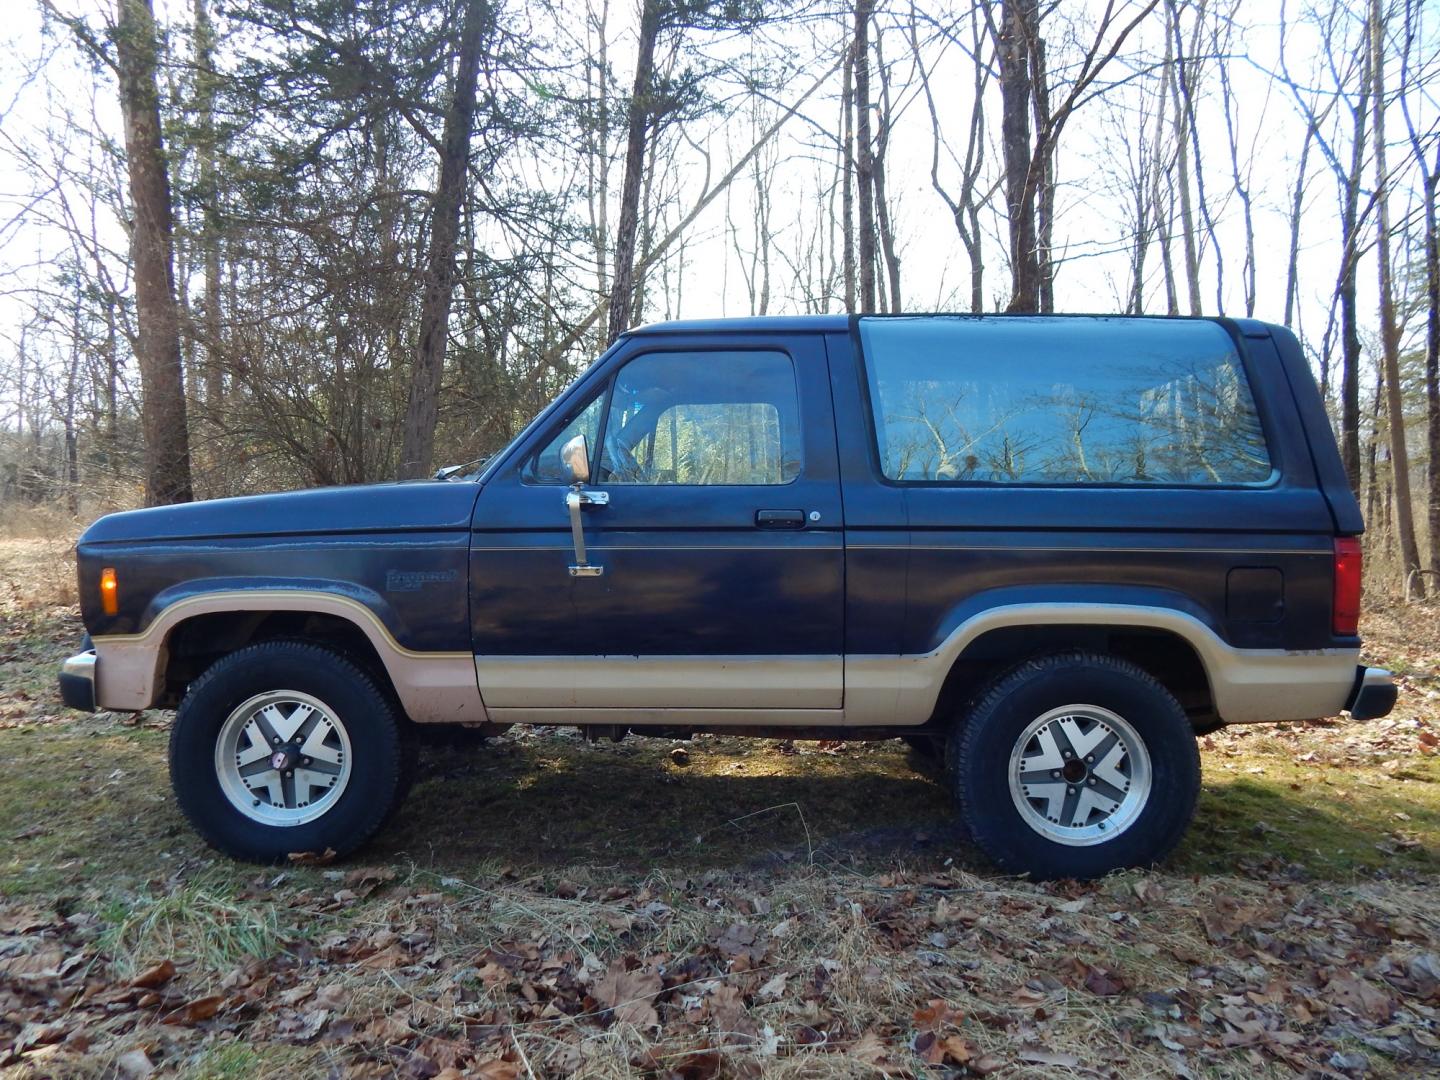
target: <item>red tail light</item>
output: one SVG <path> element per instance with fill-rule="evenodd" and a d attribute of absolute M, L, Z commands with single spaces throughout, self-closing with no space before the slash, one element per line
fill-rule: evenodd
<path fill-rule="evenodd" d="M 1332 631 L 1337 636 L 1353 636 L 1357 634 L 1360 614 L 1362 567 L 1362 549 L 1360 539 L 1352 537 L 1342 537 L 1334 539 L 1334 582 L 1332 612 Z"/>

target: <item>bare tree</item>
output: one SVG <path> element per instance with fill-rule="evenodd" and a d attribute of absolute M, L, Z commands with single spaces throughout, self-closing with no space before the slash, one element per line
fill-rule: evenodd
<path fill-rule="evenodd" d="M 167 160 L 162 136 L 156 75 L 158 52 L 157 32 L 150 0 L 118 0 L 114 64 L 123 116 L 129 185 L 134 217 L 131 234 L 139 331 L 135 347 L 142 380 L 142 412 L 146 449 L 146 500 L 150 506 L 189 501 L 193 498 L 178 313 L 174 285 L 173 252 L 173 210 Z"/>
<path fill-rule="evenodd" d="M 952 39 L 971 60 L 972 77 L 970 110 L 963 159 L 951 151 L 945 140 L 918 29 L 921 19 L 917 8 L 912 4 L 909 23 L 910 43 L 930 119 L 932 142 L 930 178 L 932 187 L 946 204 L 969 262 L 969 308 L 975 314 L 984 309 L 984 251 L 980 215 L 994 193 L 980 189 L 985 162 L 986 135 L 985 102 L 992 64 L 984 49 L 989 38 L 982 23 L 978 6 L 971 6 L 966 18 L 969 33 L 964 43 Z M 940 168 L 942 147 L 960 167 L 959 189 L 953 194 L 941 179 Z M 951 38 L 951 34 L 941 29 L 941 36 Z"/>
<path fill-rule="evenodd" d="M 877 111 L 878 128 L 875 139 L 874 170 L 874 186 L 875 208 L 880 245 L 889 292 L 888 310 L 893 314 L 902 311 L 900 264 L 886 183 L 886 164 L 895 111 L 892 95 L 892 76 L 883 54 L 881 27 L 876 23 L 873 43 L 876 61 L 876 71 L 880 80 L 880 94 Z"/>
<path fill-rule="evenodd" d="M 1100 89 L 1093 85 L 1133 31 L 1152 13 L 1160 0 L 1141 0 L 1133 17 L 1122 24 L 1117 17 L 1117 0 L 1108 0 L 1072 81 L 1058 105 L 1052 106 L 1048 81 L 1039 0 L 1002 0 L 998 23 L 991 2 L 984 5 L 985 14 L 996 45 L 1000 76 L 1002 111 L 1002 151 L 1004 156 L 1012 287 L 1008 311 L 1025 312 L 1044 311 L 1052 284 L 1047 235 L 1053 221 L 1054 159 L 1063 130 L 1075 111 Z M 1032 140 L 1030 122 L 1032 110 L 1037 120 Z"/>
<path fill-rule="evenodd" d="M 1420 173 L 1423 229 L 1423 288 L 1425 323 L 1424 388 L 1427 424 L 1426 441 L 1428 472 L 1427 495 L 1427 530 L 1429 541 L 1429 570 L 1440 580 L 1440 226 L 1437 222 L 1437 195 L 1440 191 L 1440 133 L 1433 126 L 1426 131 L 1418 129 L 1412 112 L 1411 95 L 1415 82 L 1412 62 L 1419 29 L 1420 0 L 1405 0 L 1400 101 L 1414 164 Z"/>
<path fill-rule="evenodd" d="M 1425 589 L 1413 520 L 1408 447 L 1406 439 L 1399 362 L 1401 331 L 1397 315 L 1391 248 L 1390 187 L 1394 181 L 1386 166 L 1385 116 L 1387 103 L 1385 91 L 1386 46 L 1388 23 L 1386 7 L 1381 0 L 1371 0 L 1368 33 L 1373 85 L 1372 99 L 1375 152 L 1375 201 L 1377 209 L 1377 256 L 1379 276 L 1379 312 L 1389 428 L 1390 453 L 1393 470 L 1395 521 L 1398 532 L 1404 573 L 1408 583 L 1413 574 L 1415 592 L 1423 598 Z"/>
<path fill-rule="evenodd" d="M 485 0 L 463 0 L 463 14 L 452 94 L 446 112 L 440 152 L 439 178 L 435 195 L 417 344 L 404 423 L 399 474 L 401 478 L 420 478 L 430 471 L 455 275 L 455 256 L 461 207 L 470 161 L 470 150 L 483 36 L 490 15 Z"/>
<path fill-rule="evenodd" d="M 869 28 L 874 8 L 873 0 L 856 0 L 854 8 L 854 33 L 852 41 L 856 127 L 855 133 L 856 145 L 855 160 L 858 206 L 858 237 L 857 256 L 859 276 L 858 310 L 862 313 L 876 310 L 876 266 L 877 238 L 875 218 L 875 174 L 870 92 Z"/>

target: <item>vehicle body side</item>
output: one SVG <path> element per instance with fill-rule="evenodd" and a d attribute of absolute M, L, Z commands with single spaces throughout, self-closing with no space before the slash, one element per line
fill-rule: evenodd
<path fill-rule="evenodd" d="M 1072 647 L 1117 655 L 1148 671 L 1178 698 L 1196 726 L 1332 716 L 1354 701 L 1359 639 L 1331 631 L 1335 539 L 1361 530 L 1317 393 L 1295 339 L 1281 327 L 1213 319 L 1233 340 L 1246 368 L 1274 470 L 1263 485 L 1045 486 L 888 482 L 881 471 L 857 322 L 839 316 L 660 325 L 624 336 L 472 482 L 423 483 L 242 499 L 106 517 L 79 542 L 80 597 L 95 647 L 93 702 L 120 710 L 172 704 L 212 660 L 256 639 L 301 638 L 334 644 L 378 671 L 416 723 L 554 722 L 674 729 L 812 728 L 861 736 L 936 724 L 987 680 L 1029 657 Z M 610 505 L 585 516 L 587 540 L 605 575 L 574 577 L 563 485 L 526 483 L 520 469 L 629 361 L 652 352 L 777 351 L 795 362 L 805 467 L 794 483 L 771 488 L 612 487 Z M 777 534 L 755 528 L 759 510 L 803 511 L 804 527 Z M 103 612 L 97 585 L 103 568 L 119 567 L 118 610 Z"/>

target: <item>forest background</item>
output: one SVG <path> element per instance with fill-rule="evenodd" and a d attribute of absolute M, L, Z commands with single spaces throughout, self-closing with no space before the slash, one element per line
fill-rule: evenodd
<path fill-rule="evenodd" d="M 1251 316 L 1291 325 L 1304 342 L 1371 529 L 1371 586 L 1418 595 L 1440 584 L 1440 258 L 1438 250 L 1440 11 L 1417 0 L 984 0 L 975 4 L 748 0 L 358 0 L 37 1 L 12 7 L 0 71 L 0 512 L 18 522 L 36 505 L 84 518 L 109 508 L 295 487 L 415 477 L 493 453 L 626 327 L 661 318 L 841 311 L 1080 311 Z"/>

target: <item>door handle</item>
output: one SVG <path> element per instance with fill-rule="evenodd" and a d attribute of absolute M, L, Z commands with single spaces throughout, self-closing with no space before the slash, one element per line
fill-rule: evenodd
<path fill-rule="evenodd" d="M 806 517 L 804 511 L 799 509 L 762 509 L 756 512 L 755 521 L 756 527 L 770 529 L 799 529 L 804 527 Z"/>

